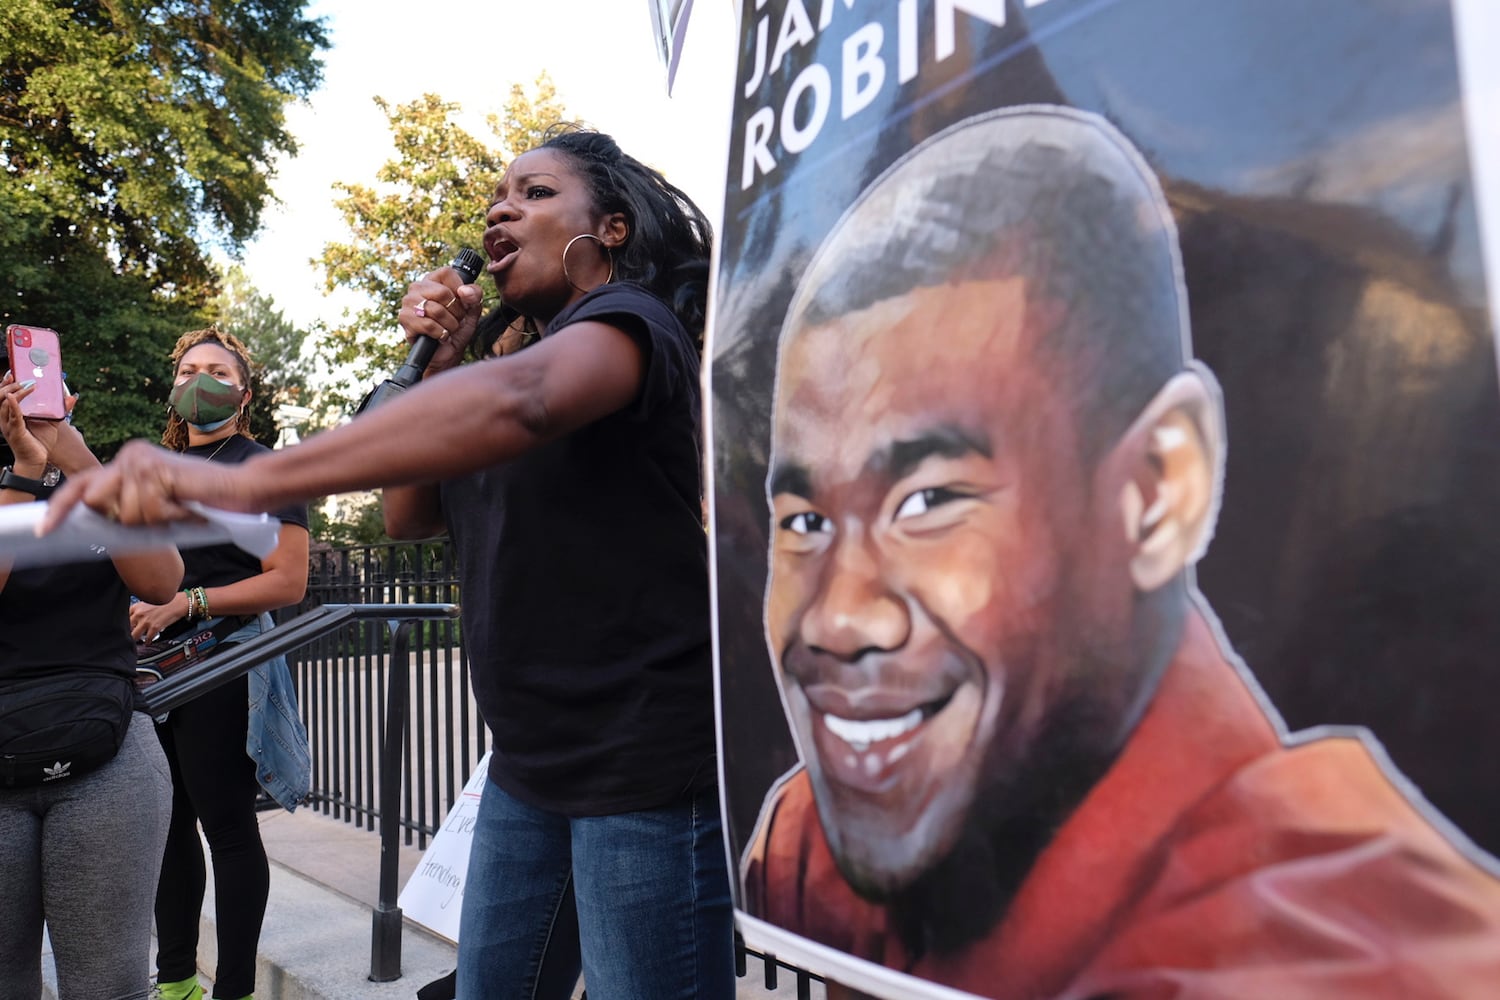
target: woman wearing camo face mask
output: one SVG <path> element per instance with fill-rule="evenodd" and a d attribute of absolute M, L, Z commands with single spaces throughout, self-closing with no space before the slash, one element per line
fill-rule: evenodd
<path fill-rule="evenodd" d="M 220 430 L 232 420 L 237 420 L 247 413 L 248 393 L 244 386 L 223 379 L 224 373 L 201 372 L 195 375 L 184 372 L 179 375 L 169 398 L 172 411 L 192 430 L 204 436 Z M 211 347 L 206 341 L 204 347 Z"/>
<path fill-rule="evenodd" d="M 254 807 L 261 786 L 284 807 L 292 809 L 306 793 L 310 777 L 305 731 L 297 715 L 286 658 L 279 656 L 172 712 L 156 728 L 171 767 L 174 788 L 172 814 L 155 907 L 159 946 L 157 965 L 159 994 L 167 1000 L 198 1000 L 203 994 L 197 978 L 197 937 L 206 879 L 198 823 L 210 847 L 216 890 L 218 958 L 214 995 L 225 999 L 251 996 L 258 939 L 268 896 L 269 870 Z M 307 509 L 299 505 L 271 513 L 282 521 L 278 548 L 262 562 L 230 544 L 184 550 L 184 589 L 165 605 L 132 604 L 132 632 L 139 642 L 207 627 L 225 617 L 235 618 L 235 629 L 218 649 L 250 639 L 272 625 L 269 612 L 300 602 L 306 590 L 308 558 Z M 208 328 L 183 335 L 173 351 L 174 383 L 169 399 L 171 411 L 163 445 L 213 463 L 237 463 L 269 450 L 250 437 L 250 356 L 234 335 Z"/>

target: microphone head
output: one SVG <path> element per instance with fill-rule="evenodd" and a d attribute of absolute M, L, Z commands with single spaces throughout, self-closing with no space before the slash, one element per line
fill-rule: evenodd
<path fill-rule="evenodd" d="M 476 282 L 484 264 L 484 258 L 477 252 L 469 248 L 462 248 L 448 265 L 462 274 L 464 284 L 470 284 Z"/>

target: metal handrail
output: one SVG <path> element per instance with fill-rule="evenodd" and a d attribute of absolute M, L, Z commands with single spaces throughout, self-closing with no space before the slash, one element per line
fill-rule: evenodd
<path fill-rule="evenodd" d="M 408 696 L 410 632 L 416 622 L 458 618 L 459 606 L 452 604 L 327 604 L 308 611 L 218 655 L 193 664 L 146 688 L 142 695 L 148 712 L 157 717 L 245 674 L 274 656 L 284 655 L 354 621 L 384 620 L 392 635 L 386 713 L 380 763 L 380 886 L 377 905 L 372 914 L 371 981 L 388 982 L 401 977 L 402 911 L 397 903 L 399 874 L 400 792 Z M 823 978 L 779 959 L 772 953 L 749 949 L 737 931 L 734 936 L 736 975 L 747 976 L 747 955 L 763 960 L 765 989 L 777 990 L 779 969 L 794 974 L 798 1000 L 808 1000 L 811 984 Z"/>
<path fill-rule="evenodd" d="M 400 978 L 402 913 L 397 903 L 399 874 L 399 803 L 408 693 L 408 659 L 410 628 L 419 621 L 458 618 L 459 606 L 452 604 L 331 604 L 318 607 L 226 651 L 185 668 L 145 689 L 143 696 L 147 712 L 157 717 L 245 674 L 261 663 L 307 644 L 352 621 L 384 620 L 392 634 L 386 720 L 381 757 L 380 819 L 381 861 L 379 900 L 372 917 L 371 981 L 384 982 Z"/>
<path fill-rule="evenodd" d="M 328 604 L 305 613 L 225 652 L 189 666 L 146 688 L 144 694 L 147 711 L 154 716 L 162 714 L 246 673 L 254 667 L 277 655 L 282 655 L 310 642 L 351 621 L 375 620 L 408 621 L 449 619 L 458 617 L 459 606 L 450 604 Z"/>

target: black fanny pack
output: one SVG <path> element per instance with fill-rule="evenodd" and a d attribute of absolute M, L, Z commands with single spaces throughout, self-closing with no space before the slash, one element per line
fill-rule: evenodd
<path fill-rule="evenodd" d="M 36 786 L 68 779 L 97 768 L 113 759 L 123 744 L 135 706 L 136 692 L 131 680 L 123 676 L 103 673 L 73 673 L 0 685 L 0 787 L 10 788 Z"/>

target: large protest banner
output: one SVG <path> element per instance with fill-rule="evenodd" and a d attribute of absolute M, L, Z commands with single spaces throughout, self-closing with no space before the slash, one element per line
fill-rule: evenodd
<path fill-rule="evenodd" d="M 1479 996 L 1500 979 L 1500 727 L 1493 722 L 1500 681 L 1500 383 L 1495 350 L 1500 21 L 1482 0 L 906 0 L 745 2 L 711 344 L 712 517 L 723 775 L 739 924 L 748 942 L 871 995 L 888 997 Z"/>

